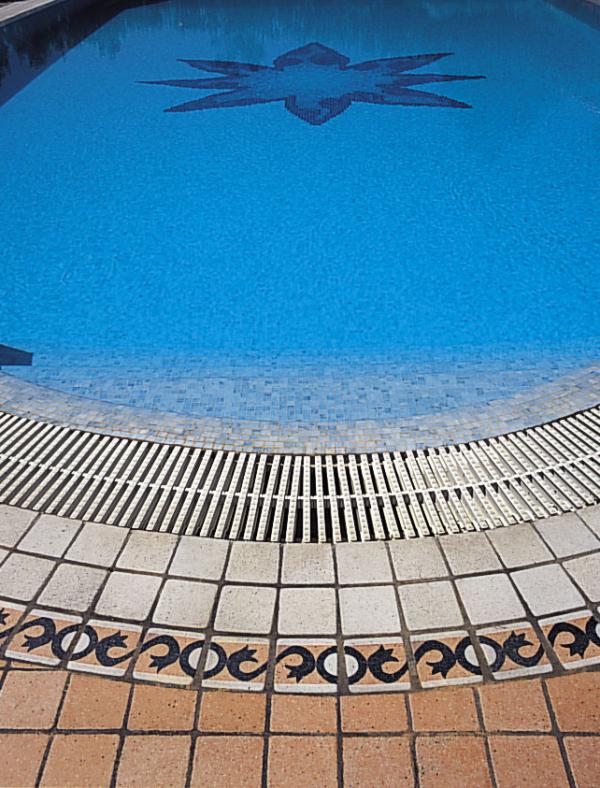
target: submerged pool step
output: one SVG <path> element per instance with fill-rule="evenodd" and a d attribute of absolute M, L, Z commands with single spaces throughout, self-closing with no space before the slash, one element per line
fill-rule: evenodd
<path fill-rule="evenodd" d="M 537 427 L 472 443 L 406 452 L 384 452 L 372 454 L 284 455 L 233 452 L 109 436 L 0 412 L 0 502 L 82 520 L 173 533 L 242 540 L 323 542 L 409 538 L 494 528 L 574 510 L 600 501 L 600 408 L 595 408 Z"/>

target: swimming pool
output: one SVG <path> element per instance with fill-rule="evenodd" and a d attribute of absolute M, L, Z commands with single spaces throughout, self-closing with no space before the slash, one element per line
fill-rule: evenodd
<path fill-rule="evenodd" d="M 167 2 L 115 3 L 95 25 L 90 11 L 72 15 L 58 60 L 53 49 L 14 53 L 15 32 L 9 28 L 0 107 L 0 177 L 4 297 L 0 318 L 0 342 L 34 352 L 34 366 L 14 374 L 69 393 L 195 416 L 317 424 L 348 420 L 400 420 L 479 406 L 518 395 L 598 361 L 599 335 L 598 147 L 600 124 L 600 32 L 544 0 L 392 3 Z"/>

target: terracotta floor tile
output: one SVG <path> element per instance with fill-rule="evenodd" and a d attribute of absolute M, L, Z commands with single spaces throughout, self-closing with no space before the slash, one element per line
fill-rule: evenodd
<path fill-rule="evenodd" d="M 564 731 L 600 732 L 600 672 L 589 672 L 558 677 L 547 680 L 547 685 L 559 727 Z"/>
<path fill-rule="evenodd" d="M 355 786 L 359 788 L 393 788 L 414 784 L 412 757 L 409 738 L 400 736 L 378 737 L 346 737 L 343 742 L 344 780 L 347 786 Z"/>
<path fill-rule="evenodd" d="M 327 788 L 337 786 L 337 744 L 336 737 L 280 736 L 272 735 L 269 744 L 268 781 L 269 788 L 307 788 L 307 786 L 319 786 L 319 788 Z"/>
<path fill-rule="evenodd" d="M 546 788 L 562 788 L 568 785 L 568 781 L 557 740 L 552 736 L 506 736 L 497 735 L 488 737 L 498 788 L 525 788 L 534 785 L 542 785 Z"/>
<path fill-rule="evenodd" d="M 551 731 L 551 722 L 541 682 L 537 680 L 511 681 L 481 686 L 479 690 L 485 725 L 486 729 L 492 731 Z"/>
<path fill-rule="evenodd" d="M 281 694 L 272 696 L 271 711 L 271 732 L 284 732 L 337 733 L 337 706 L 336 699 L 332 697 L 323 697 L 312 695 L 290 695 Z"/>
<path fill-rule="evenodd" d="M 192 737 L 184 735 L 148 735 L 140 736 L 130 735 L 126 737 L 119 764 L 116 785 L 125 788 L 148 788 L 148 786 L 160 786 L 160 788 L 176 788 L 185 785 Z"/>
<path fill-rule="evenodd" d="M 263 736 L 200 736 L 196 742 L 191 788 L 259 788 L 261 784 L 263 764 Z"/>
<path fill-rule="evenodd" d="M 60 671 L 27 671 L 9 671 L 5 678 L 0 695 L 0 725 L 5 728 L 21 729 L 19 728 L 47 729 L 54 725 L 58 708 L 62 695 L 67 676 L 66 672 Z"/>
<path fill-rule="evenodd" d="M 60 786 L 60 788 L 87 786 L 109 786 L 111 781 L 119 740 L 119 736 L 112 734 L 58 734 L 53 739 L 40 784 L 42 786 Z"/>
<path fill-rule="evenodd" d="M 379 694 L 352 696 L 343 696 L 341 700 L 342 732 L 400 732 L 407 731 L 408 725 L 404 693 L 393 693 L 389 694 L 377 693 Z"/>
<path fill-rule="evenodd" d="M 232 692 L 224 691 L 206 692 L 202 695 L 199 727 L 201 731 L 215 731 L 249 733 L 263 733 L 265 725 L 266 693 L 242 692 Z"/>
<path fill-rule="evenodd" d="M 115 680 L 110 678 L 103 678 L 78 674 L 73 674 L 67 690 L 65 701 L 62 707 L 58 727 L 62 729 L 89 729 L 120 728 L 123 723 L 127 702 L 131 687 L 129 683 Z"/>
<path fill-rule="evenodd" d="M 15 788 L 22 786 L 35 784 L 38 773 L 48 740 L 48 735 L 40 734 L 8 733 L 10 734 L 0 734 L 0 784 L 5 788 Z"/>
<path fill-rule="evenodd" d="M 416 748 L 420 784 L 420 788 L 486 788 L 492 785 L 489 773 L 485 747 L 483 737 L 447 735 L 426 737 L 417 737 Z"/>
<path fill-rule="evenodd" d="M 473 689 L 465 687 L 453 687 L 441 689 L 433 689 L 410 694 L 410 701 L 412 710 L 414 730 L 426 732 L 457 731 L 479 731 L 479 724 L 474 697 Z"/>
<path fill-rule="evenodd" d="M 600 767 L 600 737 L 587 737 L 565 737 L 564 742 L 567 752 L 570 765 L 577 788 L 591 788 L 598 785 L 599 780 L 598 771 Z"/>
<path fill-rule="evenodd" d="M 134 688 L 132 704 L 130 710 L 127 726 L 129 730 L 156 730 L 161 731 L 190 730 L 194 724 L 195 704 L 199 693 L 178 688 L 160 687 L 152 685 L 139 685 Z"/>

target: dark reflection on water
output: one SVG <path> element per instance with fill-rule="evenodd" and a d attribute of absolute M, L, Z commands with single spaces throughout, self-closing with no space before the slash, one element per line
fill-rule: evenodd
<path fill-rule="evenodd" d="M 376 49 L 384 55 L 386 49 L 394 50 L 397 37 L 403 28 L 404 8 L 433 26 L 442 25 L 458 13 L 464 19 L 470 16 L 476 18 L 488 13 L 490 3 L 514 14 L 516 25 L 522 13 L 529 13 L 527 0 L 382 0 L 345 0 L 343 17 L 339 12 L 339 0 L 238 0 L 117 0 L 95 3 L 90 0 L 68 0 L 56 8 L 51 8 L 0 29 L 0 106 L 68 50 L 96 31 L 93 43 L 103 55 L 110 56 L 118 53 L 128 32 L 161 28 L 180 28 L 222 35 L 232 30 L 231 35 L 224 36 L 227 49 L 223 56 L 260 62 L 264 59 L 265 43 L 283 30 L 292 28 L 305 42 L 328 35 L 347 35 L 349 39 L 368 46 L 376 36 Z M 555 6 L 588 24 L 600 28 L 600 7 L 584 0 L 547 0 Z M 147 5 L 144 14 L 128 14 L 122 12 Z M 386 26 L 376 25 L 379 17 L 386 18 Z M 390 4 L 396 13 L 389 14 Z"/>

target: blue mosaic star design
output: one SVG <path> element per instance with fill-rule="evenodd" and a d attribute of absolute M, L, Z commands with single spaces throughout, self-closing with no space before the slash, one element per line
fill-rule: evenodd
<path fill-rule="evenodd" d="M 300 119 L 313 125 L 322 125 L 343 112 L 354 102 L 387 105 L 469 108 L 468 104 L 441 95 L 413 89 L 414 86 L 431 83 L 483 78 L 478 76 L 461 76 L 441 74 L 407 73 L 441 59 L 452 53 L 426 54 L 373 60 L 351 65 L 348 57 L 319 43 L 311 43 L 277 57 L 270 66 L 228 61 L 185 59 L 181 61 L 200 71 L 221 74 L 212 78 L 148 81 L 143 84 L 163 85 L 182 88 L 221 91 L 204 97 L 171 107 L 165 112 L 183 112 L 260 104 L 283 101 L 286 109 Z"/>

